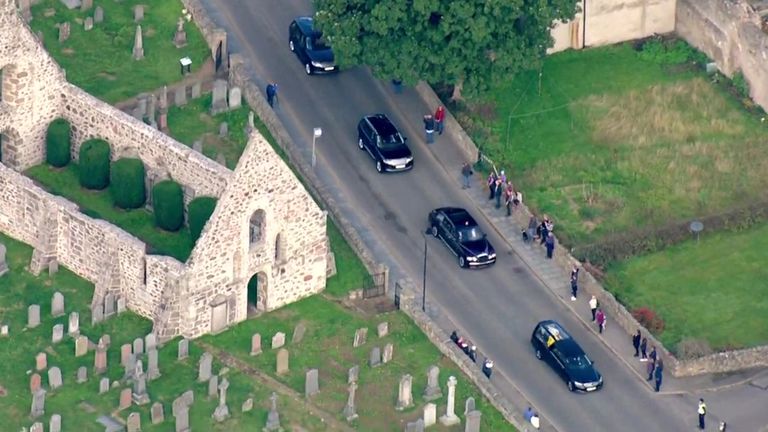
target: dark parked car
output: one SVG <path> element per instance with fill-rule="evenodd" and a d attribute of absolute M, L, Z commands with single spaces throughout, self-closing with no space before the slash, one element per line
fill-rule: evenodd
<path fill-rule="evenodd" d="M 459 266 L 472 268 L 493 265 L 496 261 L 496 252 L 472 216 L 465 209 L 446 207 L 435 209 L 429 213 L 429 223 L 431 234 L 441 239 L 445 244 L 458 258 Z"/>
<path fill-rule="evenodd" d="M 379 173 L 388 172 L 404 171 L 413 168 L 414 159 L 411 151 L 406 144 L 406 139 L 384 114 L 376 114 L 363 117 L 358 124 L 358 148 L 367 151 L 376 163 L 376 169 Z"/>
<path fill-rule="evenodd" d="M 317 73 L 330 73 L 338 71 L 338 66 L 336 65 L 333 52 L 324 39 L 322 33 L 313 29 L 313 18 L 309 17 L 299 17 L 292 21 L 289 27 L 289 47 L 291 51 L 295 53 L 304 66 L 305 72 L 309 75 Z"/>
<path fill-rule="evenodd" d="M 579 391 L 590 392 L 600 389 L 603 385 L 603 378 L 594 365 L 575 340 L 562 327 L 559 323 L 551 320 L 539 322 L 533 332 L 531 340 L 537 359 L 545 361 L 565 380 L 570 391 Z"/>

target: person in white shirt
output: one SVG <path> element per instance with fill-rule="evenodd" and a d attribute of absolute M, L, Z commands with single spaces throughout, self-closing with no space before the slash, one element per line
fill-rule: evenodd
<path fill-rule="evenodd" d="M 596 313 L 598 305 L 598 300 L 597 302 L 596 296 L 593 295 L 589 301 L 589 306 L 591 311 L 592 317 L 592 321 L 594 322 L 596 318 Z"/>

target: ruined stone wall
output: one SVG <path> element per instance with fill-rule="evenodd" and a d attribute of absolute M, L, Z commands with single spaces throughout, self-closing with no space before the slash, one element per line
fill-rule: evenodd
<path fill-rule="evenodd" d="M 681 37 L 713 59 L 724 74 L 732 77 L 736 72 L 741 71 L 750 87 L 750 96 L 758 104 L 768 111 L 768 35 L 762 31 L 759 14 L 744 0 L 678 0 L 676 31 Z"/>

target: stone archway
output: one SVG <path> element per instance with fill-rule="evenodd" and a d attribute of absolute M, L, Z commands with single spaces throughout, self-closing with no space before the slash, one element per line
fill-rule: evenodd
<path fill-rule="evenodd" d="M 20 137 L 16 131 L 10 127 L 4 130 L 0 130 L 0 163 L 12 169 L 18 169 L 17 153 L 20 143 Z"/>
<path fill-rule="evenodd" d="M 259 209 L 252 214 L 249 220 L 249 228 L 248 232 L 249 238 L 249 242 L 251 250 L 256 246 L 260 246 L 264 239 L 266 226 L 266 215 L 265 210 Z"/>
<path fill-rule="evenodd" d="M 258 272 L 251 277 L 247 284 L 247 292 L 246 296 L 247 314 L 249 317 L 264 311 L 266 306 L 267 276 L 265 272 Z"/>

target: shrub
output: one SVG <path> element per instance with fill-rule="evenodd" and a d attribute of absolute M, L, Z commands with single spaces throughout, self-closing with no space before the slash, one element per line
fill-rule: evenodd
<path fill-rule="evenodd" d="M 203 196 L 193 199 L 188 206 L 188 223 L 192 239 L 196 241 L 199 237 L 205 225 L 214 211 L 217 202 L 216 198 Z"/>
<path fill-rule="evenodd" d="M 750 98 L 750 91 L 749 84 L 746 80 L 742 72 L 740 71 L 733 76 L 732 80 L 732 84 L 738 95 L 744 98 Z"/>
<path fill-rule="evenodd" d="M 657 335 L 664 331 L 664 322 L 654 311 L 647 307 L 640 307 L 632 310 L 632 316 L 644 327 L 650 332 L 655 335 Z"/>
<path fill-rule="evenodd" d="M 145 173 L 145 169 L 141 160 L 133 158 L 121 158 L 113 163 L 111 168 L 110 183 L 110 192 L 114 203 L 117 207 L 125 209 L 133 209 L 141 207 L 146 202 L 145 186 L 144 181 Z"/>
<path fill-rule="evenodd" d="M 71 128 L 68 121 L 61 118 L 56 118 L 48 127 L 46 137 L 46 162 L 51 166 L 59 168 L 66 166 L 71 161 Z"/>
<path fill-rule="evenodd" d="M 636 49 L 640 49 L 638 55 L 642 60 L 664 65 L 672 65 L 690 62 L 704 64 L 707 60 L 706 56 L 682 40 L 676 39 L 671 40 L 660 37 L 655 37 L 639 44 L 635 44 Z"/>
<path fill-rule="evenodd" d="M 109 145 L 106 141 L 99 139 L 92 139 L 83 143 L 79 152 L 79 178 L 81 186 L 88 189 L 97 190 L 102 190 L 108 185 L 109 181 L 110 159 L 110 149 Z"/>
<path fill-rule="evenodd" d="M 177 183 L 171 180 L 166 180 L 156 184 L 152 190 L 152 194 L 155 222 L 158 227 L 167 231 L 175 231 L 179 230 L 183 223 L 183 192 L 181 186 Z"/>
<path fill-rule="evenodd" d="M 713 353 L 713 351 L 709 344 L 706 340 L 694 338 L 685 338 L 676 345 L 676 354 L 679 359 L 683 360 L 688 359 L 692 359 L 705 356 Z"/>

